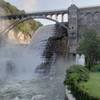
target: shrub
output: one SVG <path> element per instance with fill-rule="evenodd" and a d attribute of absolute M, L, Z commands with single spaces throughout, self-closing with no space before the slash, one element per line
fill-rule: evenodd
<path fill-rule="evenodd" d="M 82 81 L 87 81 L 89 77 L 89 73 L 88 75 L 89 72 L 88 69 L 81 65 L 72 65 L 66 72 L 66 77 L 64 83 L 66 85 L 71 85 L 75 84 L 73 85 L 77 84 Z"/>
<path fill-rule="evenodd" d="M 89 72 L 87 68 L 80 65 L 72 65 L 67 71 L 66 77 L 64 82 L 66 86 L 67 84 L 68 86 L 68 87 L 71 91 L 72 95 L 74 96 L 76 100 L 100 100 L 99 98 L 93 95 L 92 95 L 87 91 L 85 90 L 87 89 L 83 89 L 86 87 L 79 85 L 82 83 L 80 82 L 85 83 L 85 80 L 87 84 L 89 77 Z M 96 71 L 100 71 L 100 65 L 96 65 L 93 70 Z"/>

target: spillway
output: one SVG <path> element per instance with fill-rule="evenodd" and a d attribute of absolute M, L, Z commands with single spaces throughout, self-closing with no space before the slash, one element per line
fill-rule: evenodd
<path fill-rule="evenodd" d="M 52 63 L 53 63 L 50 68 L 49 73 L 44 74 L 38 73 L 36 71 L 37 67 L 41 65 L 41 63 L 43 63 L 45 62 L 45 58 L 43 55 L 43 53 L 46 48 L 45 48 L 49 38 L 54 36 L 55 30 L 55 26 L 53 25 L 47 25 L 49 26 L 44 26 L 39 28 L 36 32 L 31 42 L 32 43 L 27 46 L 25 46 L 10 44 L 9 43 L 2 47 L 1 46 L 0 53 L 0 100 L 64 100 L 65 96 L 65 91 L 63 83 L 64 79 L 65 71 L 67 67 L 66 64 L 67 60 L 64 59 L 66 58 L 61 57 L 56 60 L 55 60 L 55 56 L 53 56 L 55 61 L 55 63 L 51 62 Z"/>

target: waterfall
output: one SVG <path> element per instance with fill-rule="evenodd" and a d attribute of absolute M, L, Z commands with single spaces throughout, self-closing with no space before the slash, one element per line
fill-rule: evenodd
<path fill-rule="evenodd" d="M 33 78 L 35 75 L 34 70 L 35 72 L 36 67 L 40 65 L 40 64 L 44 62 L 45 59 L 42 57 L 43 51 L 45 48 L 45 46 L 47 42 L 48 38 L 49 38 L 53 35 L 54 31 L 53 33 L 55 27 L 53 26 L 55 25 L 47 25 L 49 26 L 41 27 L 40 27 L 35 33 L 32 40 L 30 45 L 26 47 L 21 47 L 20 45 L 16 45 L 12 44 L 14 45 L 8 43 L 6 46 L 1 48 L 0 53 L 0 79 L 4 79 L 15 78 L 24 79 Z"/>
<path fill-rule="evenodd" d="M 64 100 L 65 96 L 65 94 L 63 82 L 64 80 L 66 67 L 69 66 L 68 61 L 62 58 L 58 58 L 62 56 L 58 56 L 56 61 L 55 61 L 54 65 L 51 66 L 50 72 L 47 76 L 47 74 L 42 75 L 35 72 L 38 66 L 39 66 L 45 62 L 45 58 L 43 55 L 45 49 L 46 51 L 46 47 L 48 43 L 48 39 L 52 39 L 50 38 L 53 37 L 55 33 L 55 25 L 47 25 L 49 26 L 44 26 L 39 28 L 35 33 L 31 42 L 28 46 L 26 45 L 20 45 L 16 44 L 16 45 L 12 43 L 13 44 L 8 43 L 0 48 L 0 100 Z M 58 46 L 61 39 L 61 37 L 59 41 L 57 40 L 59 39 L 54 37 L 53 46 L 57 45 L 57 47 L 52 49 L 55 51 L 52 53 L 62 54 L 61 52 L 64 46 L 61 48 L 59 47 L 61 47 L 64 42 L 64 41 Z M 54 58 L 57 56 L 53 55 L 53 59 Z M 58 49 L 58 48 L 60 48 L 60 52 Z M 56 38 L 57 42 L 55 40 Z M 51 45 L 50 48 L 52 47 Z M 66 63 L 67 61 L 67 65 Z"/>
<path fill-rule="evenodd" d="M 85 63 L 85 57 L 82 53 L 81 55 L 77 54 L 76 55 L 76 64 L 83 65 L 84 67 Z"/>

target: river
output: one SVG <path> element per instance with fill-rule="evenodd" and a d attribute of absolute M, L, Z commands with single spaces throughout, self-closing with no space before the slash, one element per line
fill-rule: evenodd
<path fill-rule="evenodd" d="M 68 61 L 67 57 L 65 58 L 64 56 L 64 58 L 60 56 L 61 57 L 57 58 L 57 61 L 55 55 L 53 58 L 54 62 L 52 62 L 52 65 L 49 70 L 48 73 L 43 74 L 40 72 L 41 73 L 36 73 L 36 68 L 42 64 L 40 63 L 44 63 L 45 62 L 45 58 L 43 56 L 43 52 L 45 48 L 48 38 L 52 37 L 55 31 L 55 29 L 54 25 L 47 25 L 49 26 L 44 26 L 39 28 L 36 32 L 31 42 L 32 43 L 27 46 L 22 46 L 13 44 L 9 44 L 9 43 L 4 46 L 1 47 L 0 52 L 0 100 L 64 100 L 65 98 L 65 89 L 63 83 L 65 75 L 66 70 L 68 67 L 72 62 L 70 61 Z"/>

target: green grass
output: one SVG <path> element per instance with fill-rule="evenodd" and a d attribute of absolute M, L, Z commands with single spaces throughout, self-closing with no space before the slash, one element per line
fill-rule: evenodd
<path fill-rule="evenodd" d="M 85 92 L 86 92 L 91 96 L 95 97 L 100 98 L 100 72 L 91 72 L 90 75 L 90 77 L 88 81 L 86 82 L 81 82 L 79 85 L 80 88 Z"/>

